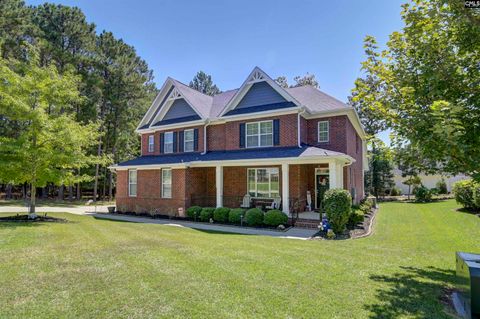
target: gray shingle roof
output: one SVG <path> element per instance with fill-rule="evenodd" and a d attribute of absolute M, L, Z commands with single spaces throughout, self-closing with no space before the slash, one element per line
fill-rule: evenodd
<path fill-rule="evenodd" d="M 337 99 L 321 91 L 314 87 L 308 85 L 304 86 L 292 88 L 287 88 L 286 91 L 290 94 L 309 110 L 310 112 L 314 112 L 334 110 L 340 109 L 349 108 L 349 106 Z"/>
<path fill-rule="evenodd" d="M 245 160 L 285 158 L 307 158 L 316 157 L 347 156 L 346 154 L 311 146 L 303 145 L 301 148 L 297 147 L 277 147 L 221 151 L 210 151 L 205 154 L 197 153 L 188 153 L 168 154 L 152 156 L 143 156 L 124 162 L 117 164 L 119 167 L 126 166 L 160 165 L 196 162 L 226 161 L 231 160 Z"/>

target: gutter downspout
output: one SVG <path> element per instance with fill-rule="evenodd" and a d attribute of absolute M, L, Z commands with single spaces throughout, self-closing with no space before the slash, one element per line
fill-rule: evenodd
<path fill-rule="evenodd" d="M 208 118 L 205 122 L 204 127 L 204 132 L 203 136 L 204 142 L 204 150 L 201 154 L 201 155 L 205 155 L 207 151 L 207 126 L 210 125 L 210 121 Z"/>
<path fill-rule="evenodd" d="M 297 121 L 297 131 L 298 143 L 298 147 L 301 148 L 301 123 L 300 116 L 306 112 L 305 107 L 302 107 L 298 114 Z"/>

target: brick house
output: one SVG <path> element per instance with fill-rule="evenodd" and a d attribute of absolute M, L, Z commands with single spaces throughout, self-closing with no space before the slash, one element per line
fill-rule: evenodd
<path fill-rule="evenodd" d="M 366 168 L 365 147 L 365 134 L 355 110 L 347 105 L 311 86 L 283 89 L 257 66 L 238 89 L 227 91 L 214 96 L 207 96 L 173 79 L 168 78 L 136 130 L 141 136 L 141 157 L 111 166 L 117 175 L 117 187 L 116 202 L 118 211 L 145 212 L 176 215 L 192 205 L 238 207 L 249 196 L 253 205 L 280 198 L 280 208 L 286 213 L 291 213 L 292 209 L 305 210 L 309 202 L 312 209 L 320 209 L 324 191 L 329 188 L 343 188 L 350 191 L 356 203 L 364 197 L 363 176 Z M 306 199 L 309 191 L 311 200 Z"/>

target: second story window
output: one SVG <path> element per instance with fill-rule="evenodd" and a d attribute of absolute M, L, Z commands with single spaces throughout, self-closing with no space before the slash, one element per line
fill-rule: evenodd
<path fill-rule="evenodd" d="M 154 152 L 154 135 L 149 135 L 148 138 L 148 152 Z"/>
<path fill-rule="evenodd" d="M 194 131 L 193 129 L 189 129 L 184 131 L 184 152 L 193 152 L 194 150 Z"/>
<path fill-rule="evenodd" d="M 167 132 L 165 133 L 164 134 L 164 153 L 173 153 L 173 132 Z"/>
<path fill-rule="evenodd" d="M 246 123 L 246 148 L 260 147 L 264 147 L 273 146 L 273 121 L 267 121 Z"/>
<path fill-rule="evenodd" d="M 329 142 L 329 121 L 319 121 L 318 124 L 318 142 Z"/>

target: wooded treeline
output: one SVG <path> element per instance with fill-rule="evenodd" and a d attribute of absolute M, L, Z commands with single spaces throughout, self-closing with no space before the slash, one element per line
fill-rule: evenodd
<path fill-rule="evenodd" d="M 95 123 L 100 134 L 97 141 L 89 148 L 88 152 L 103 159 L 96 164 L 78 169 L 77 175 L 89 177 L 58 187 L 50 184 L 42 189 L 41 196 L 59 197 L 63 198 L 64 192 L 72 199 L 82 197 L 82 191 L 100 199 L 112 198 L 114 187 L 114 177 L 107 167 L 111 164 L 138 156 L 140 150 L 139 137 L 134 130 L 156 94 L 152 73 L 145 61 L 138 56 L 134 48 L 107 31 L 98 31 L 93 23 L 89 23 L 80 8 L 46 3 L 38 6 L 28 6 L 21 0 L 1 0 L 0 5 L 0 59 L 7 65 L 12 65 L 13 61 L 27 65 L 35 59 L 35 65 L 42 69 L 54 67 L 60 76 L 67 74 L 79 77 L 75 84 L 79 93 L 72 107 L 60 109 L 58 113 L 71 115 L 78 123 L 84 125 Z M 15 138 L 25 128 L 21 121 L 4 115 L 0 108 L 0 138 Z M 27 185 L 11 185 L 4 181 L 3 188 L 10 194 L 13 186 L 17 187 L 18 192 L 23 187 L 25 195 Z"/>

